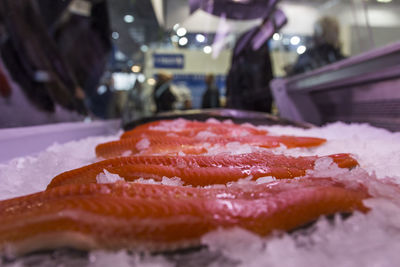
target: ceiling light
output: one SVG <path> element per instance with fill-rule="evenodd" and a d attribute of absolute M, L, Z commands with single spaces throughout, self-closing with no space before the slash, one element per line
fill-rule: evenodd
<path fill-rule="evenodd" d="M 147 81 L 148 85 L 152 86 L 156 84 L 156 80 L 153 78 L 149 78 Z"/>
<path fill-rule="evenodd" d="M 299 44 L 301 40 L 300 41 L 300 37 L 296 36 L 292 36 L 294 37 L 291 37 L 290 42 L 292 45 L 298 45 Z"/>
<path fill-rule="evenodd" d="M 143 83 L 145 80 L 145 75 L 144 74 L 140 74 L 137 76 L 137 80 L 141 83 Z"/>
<path fill-rule="evenodd" d="M 111 34 L 112 38 L 112 39 L 116 40 L 119 39 L 119 33 L 117 32 L 112 32 L 112 36 Z"/>
<path fill-rule="evenodd" d="M 382 3 L 389 3 L 393 1 L 391 0 L 377 0 L 377 2 Z"/>
<path fill-rule="evenodd" d="M 134 22 L 134 16 L 130 15 L 125 15 L 124 18 L 123 18 L 126 23 L 130 23 Z"/>
<path fill-rule="evenodd" d="M 212 47 L 210 46 L 205 46 L 203 49 L 204 53 L 209 54 L 212 52 Z"/>
<path fill-rule="evenodd" d="M 205 41 L 205 36 L 202 34 L 197 34 L 196 36 L 196 40 L 201 43 Z"/>
<path fill-rule="evenodd" d="M 180 25 L 178 23 L 173 26 L 173 30 L 176 31 L 179 27 Z"/>
<path fill-rule="evenodd" d="M 141 71 L 141 67 L 137 65 L 133 65 L 131 68 L 132 72 L 137 73 Z"/>
<path fill-rule="evenodd" d="M 178 42 L 179 44 L 179 45 L 183 46 L 187 44 L 188 43 L 188 39 L 185 37 L 181 37 L 183 38 L 180 38 Z"/>
<path fill-rule="evenodd" d="M 118 49 L 115 53 L 115 58 L 120 61 L 123 61 L 127 59 L 126 55 L 119 50 Z"/>
<path fill-rule="evenodd" d="M 300 55 L 304 53 L 306 51 L 306 47 L 304 45 L 300 45 L 299 48 L 298 46 L 296 52 Z"/>
<path fill-rule="evenodd" d="M 97 93 L 100 95 L 102 95 L 107 92 L 107 87 L 104 85 L 100 85 L 97 89 Z"/>
<path fill-rule="evenodd" d="M 143 52 L 147 52 L 148 50 L 148 46 L 146 45 L 141 45 L 140 50 Z"/>
<path fill-rule="evenodd" d="M 171 38 L 171 41 L 176 43 L 177 42 L 179 41 L 179 37 L 175 35 L 174 34 Z"/>
<path fill-rule="evenodd" d="M 182 27 L 178 29 L 177 28 L 177 32 L 176 30 L 178 36 L 180 37 L 184 36 L 187 32 L 188 31 L 184 28 Z"/>
<path fill-rule="evenodd" d="M 274 41 L 275 40 L 276 41 L 280 40 L 281 37 L 279 33 L 274 33 L 272 37 Z"/>

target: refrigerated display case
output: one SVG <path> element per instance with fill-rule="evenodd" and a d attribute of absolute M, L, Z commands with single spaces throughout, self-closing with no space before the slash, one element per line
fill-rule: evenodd
<path fill-rule="evenodd" d="M 308 73 L 287 78 L 276 79 L 270 84 L 281 116 L 293 120 L 307 122 L 319 125 L 337 121 L 367 123 L 394 131 L 400 131 L 399 109 L 400 105 L 400 42 L 352 57 Z"/>

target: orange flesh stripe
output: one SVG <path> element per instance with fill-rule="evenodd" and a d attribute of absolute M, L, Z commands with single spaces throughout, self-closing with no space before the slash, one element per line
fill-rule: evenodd
<path fill-rule="evenodd" d="M 306 179 L 282 180 L 260 185 L 249 185 L 225 188 L 195 188 L 127 183 L 72 185 L 60 187 L 31 195 L 0 202 L 0 216 L 2 220 L 0 227 L 0 250 L 4 250 L 8 245 L 17 255 L 44 249 L 53 249 L 59 247 L 68 247 L 82 249 L 117 249 L 126 248 L 155 251 L 172 250 L 199 244 L 202 235 L 218 228 L 230 228 L 238 226 L 263 236 L 275 230 L 291 230 L 315 220 L 320 216 L 340 212 L 367 211 L 362 202 L 368 195 L 365 188 L 361 186 L 348 188 L 344 184 L 328 178 L 310 178 Z"/>
<path fill-rule="evenodd" d="M 142 150 L 139 154 L 142 155 L 179 155 L 183 153 L 183 154 L 188 155 L 198 155 L 205 154 L 209 151 L 203 146 L 195 145 L 155 145 L 157 146 L 152 146 L 146 150 Z M 103 157 L 106 158 L 110 158 L 108 157 Z M 117 155 L 117 157 L 119 156 L 121 155 Z"/>
<path fill-rule="evenodd" d="M 194 154 L 207 153 L 207 148 L 204 147 L 204 143 L 215 144 L 221 144 L 223 145 L 232 142 L 236 142 L 267 148 L 272 148 L 280 146 L 282 144 L 289 148 L 300 147 L 310 147 L 320 145 L 327 141 L 325 139 L 309 137 L 279 136 L 267 136 L 255 135 L 239 137 L 213 137 L 202 139 L 189 138 L 185 137 L 161 136 L 153 136 L 145 136 L 129 138 L 100 144 L 96 147 L 96 154 L 98 157 L 109 158 L 126 155 L 123 153 L 129 153 L 132 155 L 142 152 L 146 154 L 153 153 L 150 151 L 155 151 L 155 153 L 160 153 L 179 152 L 183 145 L 191 148 L 181 152 L 188 154 Z M 149 142 L 141 148 L 140 142 Z"/>
<path fill-rule="evenodd" d="M 247 126 L 235 124 L 221 123 L 212 123 L 196 121 L 191 121 L 181 119 L 177 120 L 173 120 L 171 121 L 167 120 L 152 122 L 135 127 L 134 129 L 126 132 L 121 136 L 121 139 L 127 138 L 149 134 L 155 134 L 159 136 L 168 134 L 173 133 L 179 136 L 192 137 L 196 136 L 199 132 L 206 131 L 216 134 L 223 135 L 236 135 L 251 134 L 256 135 L 261 134 L 265 134 L 268 132 L 265 130 L 261 130 L 253 126 Z"/>
<path fill-rule="evenodd" d="M 256 152 L 248 154 L 204 156 L 200 155 L 186 156 L 135 156 L 110 159 L 99 162 L 73 170 L 65 172 L 53 178 L 47 189 L 67 184 L 96 183 L 96 176 L 106 170 L 111 173 L 117 174 L 126 180 L 131 181 L 140 178 L 149 178 L 160 180 L 163 176 L 170 177 L 179 177 L 187 185 L 203 186 L 213 184 L 223 184 L 227 182 L 234 181 L 251 176 L 255 179 L 265 176 L 273 176 L 278 179 L 299 177 L 305 175 L 306 171 L 314 167 L 314 163 L 319 157 L 290 157 L 282 155 L 278 155 L 268 152 Z M 350 168 L 357 165 L 357 161 L 347 154 L 328 155 L 338 166 L 344 168 Z"/>

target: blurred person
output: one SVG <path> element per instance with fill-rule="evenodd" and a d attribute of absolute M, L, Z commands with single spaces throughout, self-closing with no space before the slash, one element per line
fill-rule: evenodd
<path fill-rule="evenodd" d="M 171 89 L 172 92 L 176 98 L 176 100 L 174 104 L 174 109 L 179 110 L 184 110 L 191 109 L 192 107 L 192 97 L 190 89 L 183 83 L 178 83 L 180 84 L 172 84 Z"/>
<path fill-rule="evenodd" d="M 227 107 L 230 108 L 256 111 L 267 112 L 271 112 L 272 102 L 272 95 L 270 90 L 269 83 L 273 78 L 272 68 L 268 43 L 266 42 L 258 49 L 254 50 L 251 44 L 251 40 L 259 32 L 259 27 L 254 27 L 254 28 L 244 33 L 236 42 L 232 57 L 231 69 L 228 74 L 226 83 L 227 91 Z"/>
<path fill-rule="evenodd" d="M 111 73 L 106 73 L 102 78 L 101 84 L 98 87 L 96 91 L 91 93 L 90 97 L 86 98 L 86 104 L 91 111 L 93 116 L 103 119 L 114 118 L 119 116 L 118 108 L 114 106 L 116 105 L 115 101 L 116 99 L 114 85 L 114 81 Z"/>
<path fill-rule="evenodd" d="M 305 53 L 299 56 L 297 62 L 288 71 L 289 75 L 293 75 L 313 70 L 345 58 L 341 51 L 341 45 L 339 40 L 339 36 L 340 30 L 338 21 L 332 17 L 322 17 L 316 22 L 314 26 L 313 43 L 312 47 L 308 48 Z"/>
<path fill-rule="evenodd" d="M 202 108 L 219 108 L 220 106 L 220 96 L 219 91 L 216 85 L 215 84 L 215 76 L 212 74 L 207 74 L 205 77 L 206 90 L 202 98 Z"/>
<path fill-rule="evenodd" d="M 2 0 L 0 4 L 0 46 L 1 66 L 10 85 L 8 89 L 2 86 L 0 101 L 0 127 L 12 127 L 33 125 L 66 121 L 83 120 L 84 116 L 92 113 L 85 105 L 85 100 L 96 94 L 96 90 L 108 60 L 111 46 L 107 0 L 91 1 L 87 14 L 77 13 L 73 7 L 78 1 L 67 0 L 63 1 L 43 0 L 39 1 L 21 0 Z"/>
<path fill-rule="evenodd" d="M 122 116 L 123 122 L 125 124 L 132 122 L 133 120 L 137 120 L 144 117 L 151 116 L 153 112 L 151 110 L 152 104 L 152 97 L 150 88 L 144 87 L 143 84 L 136 80 L 134 86 L 128 92 L 127 100 L 125 104 Z"/>
<path fill-rule="evenodd" d="M 157 80 L 153 93 L 153 98 L 156 105 L 156 113 L 173 110 L 175 101 L 177 100 L 171 89 L 172 74 L 166 72 L 162 72 L 157 75 Z"/>

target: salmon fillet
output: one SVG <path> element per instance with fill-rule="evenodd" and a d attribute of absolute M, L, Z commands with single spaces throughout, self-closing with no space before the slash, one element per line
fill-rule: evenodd
<path fill-rule="evenodd" d="M 254 153 L 231 155 L 220 154 L 213 156 L 194 155 L 190 156 L 135 156 L 115 158 L 102 161 L 70 171 L 65 172 L 53 178 L 47 188 L 70 184 L 96 183 L 96 176 L 106 170 L 111 173 L 117 174 L 126 180 L 131 181 L 140 178 L 149 178 L 160 180 L 164 177 L 179 177 L 186 185 L 201 186 L 213 184 L 223 184 L 251 176 L 255 179 L 266 176 L 272 176 L 278 179 L 299 177 L 305 175 L 306 171 L 313 168 L 316 160 L 320 158 L 315 156 L 303 157 L 291 157 L 282 155 L 278 155 L 268 152 L 254 152 Z M 348 154 L 338 154 L 328 156 L 342 168 L 351 168 L 357 165 L 357 161 Z"/>
<path fill-rule="evenodd" d="M 326 142 L 325 139 L 310 137 L 280 136 L 256 135 L 249 135 L 240 137 L 219 136 L 215 136 L 203 138 L 190 138 L 182 136 L 174 136 L 166 135 L 162 136 L 156 135 L 141 135 L 138 137 L 132 137 L 100 144 L 96 146 L 96 153 L 97 157 L 108 158 L 122 156 L 127 154 L 132 155 L 140 153 L 143 154 L 176 154 L 180 152 L 187 154 L 200 154 L 207 153 L 208 150 L 204 143 L 207 143 L 213 145 L 217 144 L 221 145 L 225 145 L 233 142 L 237 142 L 254 146 L 268 148 L 274 148 L 284 144 L 287 148 L 302 147 L 309 147 L 318 146 Z"/>
<path fill-rule="evenodd" d="M 121 139 L 125 138 L 136 137 L 143 135 L 147 135 L 151 134 L 159 136 L 164 136 L 172 133 L 178 136 L 192 137 L 196 136 L 199 132 L 203 132 L 205 131 L 213 134 L 231 136 L 241 136 L 250 134 L 255 135 L 261 134 L 265 135 L 268 131 L 259 129 L 257 127 L 250 125 L 240 125 L 231 123 L 211 122 L 190 121 L 183 119 L 177 119 L 175 120 L 162 120 L 151 122 L 137 126 L 133 129 L 122 134 Z"/>
<path fill-rule="evenodd" d="M 211 231 L 221 228 L 241 227 L 260 235 L 265 236 L 276 230 L 288 231 L 315 220 L 322 215 L 327 215 L 339 212 L 368 211 L 363 205 L 362 200 L 369 197 L 365 187 L 348 187 L 344 184 L 328 178 L 309 178 L 305 179 L 282 180 L 260 185 L 247 185 L 219 188 L 194 188 L 119 182 L 112 184 L 76 184 L 58 187 L 38 193 L 8 200 L 0 201 L 0 250 L 19 255 L 40 250 L 67 247 L 79 249 L 120 249 L 124 248 L 148 251 L 165 251 L 199 245 L 201 236 Z"/>

